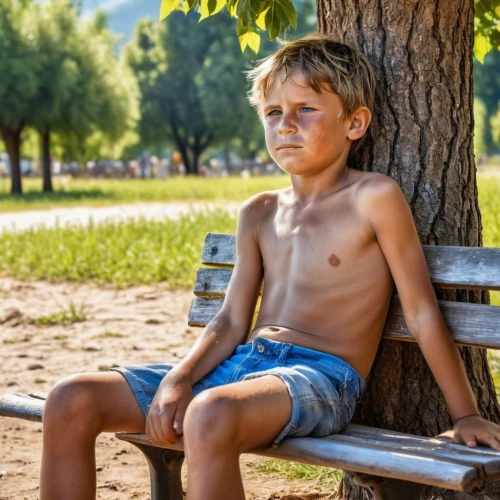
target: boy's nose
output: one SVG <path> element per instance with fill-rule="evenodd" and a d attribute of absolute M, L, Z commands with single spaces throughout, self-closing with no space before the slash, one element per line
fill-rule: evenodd
<path fill-rule="evenodd" d="M 285 120 L 285 119 L 280 123 L 279 130 L 279 134 L 282 135 L 289 135 L 296 132 L 298 128 L 289 120 Z"/>

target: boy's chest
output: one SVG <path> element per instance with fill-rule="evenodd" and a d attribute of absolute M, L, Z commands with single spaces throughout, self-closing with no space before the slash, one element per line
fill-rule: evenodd
<path fill-rule="evenodd" d="M 258 236 L 266 273 L 271 270 L 281 273 L 296 272 L 316 278 L 324 274 L 342 273 L 360 261 L 375 241 L 369 222 L 363 219 L 352 206 L 345 205 L 341 208 L 327 205 L 301 210 L 279 207 L 272 218 L 263 225 L 263 234 Z"/>

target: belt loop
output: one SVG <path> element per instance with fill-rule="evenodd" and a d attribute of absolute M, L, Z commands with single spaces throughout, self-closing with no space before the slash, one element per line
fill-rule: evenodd
<path fill-rule="evenodd" d="M 292 346 L 292 344 L 286 343 L 283 347 L 279 357 L 278 356 L 278 361 L 283 362 L 285 362 L 287 358 L 288 353 L 290 350 Z"/>

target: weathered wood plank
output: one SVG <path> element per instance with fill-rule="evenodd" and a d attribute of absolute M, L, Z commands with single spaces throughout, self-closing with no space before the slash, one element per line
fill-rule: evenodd
<path fill-rule="evenodd" d="M 208 298 L 225 298 L 226 292 L 232 273 L 231 269 L 198 268 L 194 289 L 194 294 L 199 297 Z"/>
<path fill-rule="evenodd" d="M 206 325 L 222 307 L 224 299 L 207 299 L 196 297 L 191 304 L 188 316 L 188 326 L 197 326 L 201 327 Z"/>
<path fill-rule="evenodd" d="M 451 439 L 441 437 L 435 438 L 427 438 L 398 433 L 384 433 L 377 429 L 366 427 L 364 431 L 357 431 L 351 428 L 334 437 L 336 441 L 357 444 L 363 442 L 371 446 L 393 449 L 396 453 L 401 451 L 433 459 L 437 458 L 451 462 L 476 468 L 483 479 L 499 478 L 500 472 L 500 453 L 488 448 L 480 447 L 482 452 L 475 453 L 464 446 L 450 444 Z"/>
<path fill-rule="evenodd" d="M 500 350 L 500 307 L 482 304 L 472 304 L 438 300 L 439 307 L 455 341 L 461 345 L 486 347 Z M 395 295 L 392 299 L 383 333 L 384 338 L 407 341 L 415 341 L 406 325 L 399 297 Z M 189 316 L 189 326 L 205 326 L 222 307 L 223 299 L 207 299 L 195 297 L 191 305 Z"/>
<path fill-rule="evenodd" d="M 448 288 L 481 289 L 500 290 L 500 248 L 422 245 L 432 283 L 437 287 Z M 202 264 L 233 266 L 235 261 L 235 235 L 226 234 L 207 233 L 202 258 Z"/>
<path fill-rule="evenodd" d="M 235 260 L 235 244 L 236 240 L 234 234 L 207 233 L 202 253 L 201 261 L 203 264 L 218 265 L 234 266 Z"/>
<path fill-rule="evenodd" d="M 19 418 L 32 421 L 41 422 L 42 418 L 43 408 L 46 401 L 24 394 L 7 394 L 0 397 L 0 416 Z"/>
<path fill-rule="evenodd" d="M 438 300 L 439 307 L 456 343 L 469 346 L 479 346 L 500 349 L 500 307 L 483 304 L 477 304 Z M 395 295 L 392 299 L 390 309 L 384 329 L 383 337 L 401 340 L 414 341 L 405 323 L 399 296 Z"/>
<path fill-rule="evenodd" d="M 346 442 L 336 436 L 332 436 L 327 439 L 307 438 L 296 438 L 284 440 L 277 450 L 272 447 L 254 454 L 315 465 L 319 465 L 392 478 L 410 481 L 463 491 L 469 491 L 475 487 L 482 486 L 483 482 L 475 468 L 470 466 L 458 464 L 438 457 L 432 459 L 401 450 L 397 452 L 392 448 L 388 448 L 367 444 L 360 438 L 355 442 Z M 148 436 L 143 434 L 116 434 L 121 439 L 134 442 L 147 444 L 151 442 Z M 163 446 L 170 449 L 182 450 L 182 443 L 177 443 L 171 446 Z"/>

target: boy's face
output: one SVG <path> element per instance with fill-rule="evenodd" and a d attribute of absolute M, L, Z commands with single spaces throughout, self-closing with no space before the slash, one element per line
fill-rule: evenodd
<path fill-rule="evenodd" d="M 284 83 L 285 71 L 278 73 L 271 83 L 267 93 L 261 100 L 261 107 L 267 147 L 271 156 L 281 169 L 293 175 L 313 175 L 337 163 L 341 169 L 345 164 L 352 141 L 362 137 L 372 117 L 368 108 L 361 107 L 349 118 L 344 120 L 342 114 L 342 103 L 340 97 L 324 85 L 324 91 L 319 94 L 309 86 L 302 72 L 296 68 Z"/>

